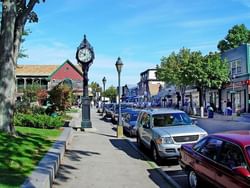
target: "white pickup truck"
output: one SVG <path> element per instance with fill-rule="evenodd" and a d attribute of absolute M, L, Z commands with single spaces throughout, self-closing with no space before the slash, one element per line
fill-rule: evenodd
<path fill-rule="evenodd" d="M 178 110 L 163 108 L 159 109 L 154 109 L 142 110 L 138 116 L 137 123 L 138 130 L 137 133 L 137 142 L 140 147 L 145 147 L 149 149 L 152 153 L 152 157 L 156 162 L 160 162 L 162 158 L 177 158 L 180 156 L 179 151 L 181 144 L 188 143 L 194 143 L 207 135 L 207 132 L 194 124 L 190 118 L 185 112 Z"/>

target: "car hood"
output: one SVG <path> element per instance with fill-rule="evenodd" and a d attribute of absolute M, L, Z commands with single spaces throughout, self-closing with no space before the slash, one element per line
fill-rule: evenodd
<path fill-rule="evenodd" d="M 158 135 L 163 136 L 175 136 L 186 135 L 203 134 L 207 134 L 207 132 L 199 127 L 194 125 L 186 125 L 182 126 L 177 126 L 161 127 L 154 127 L 153 129 Z"/>

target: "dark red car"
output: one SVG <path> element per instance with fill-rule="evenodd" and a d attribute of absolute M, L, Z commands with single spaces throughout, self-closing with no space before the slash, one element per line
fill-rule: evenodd
<path fill-rule="evenodd" d="M 205 137 L 195 144 L 185 144 L 181 146 L 180 151 L 180 157 L 179 162 L 181 166 L 188 174 L 188 183 L 191 188 L 200 187 L 205 187 L 207 182 L 217 187 L 238 188 L 243 188 L 250 187 L 250 130 L 243 130 L 241 131 L 233 131 L 221 133 L 212 134 Z"/>

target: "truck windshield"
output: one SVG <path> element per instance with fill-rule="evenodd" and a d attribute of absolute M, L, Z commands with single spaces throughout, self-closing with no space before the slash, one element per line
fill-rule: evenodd
<path fill-rule="evenodd" d="M 158 127 L 173 126 L 184 125 L 188 125 L 192 124 L 192 122 L 188 115 L 185 113 L 170 113 L 166 114 L 158 114 L 153 116 L 154 127 Z"/>

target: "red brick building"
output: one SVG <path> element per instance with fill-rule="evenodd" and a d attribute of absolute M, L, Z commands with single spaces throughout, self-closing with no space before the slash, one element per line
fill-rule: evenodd
<path fill-rule="evenodd" d="M 82 95 L 83 87 L 83 77 L 81 68 L 79 65 L 75 65 L 68 60 L 67 60 L 61 65 L 19 65 L 16 69 L 16 75 L 17 97 L 22 95 L 22 93 L 23 89 L 28 88 L 26 87 L 35 83 L 39 84 L 43 88 L 50 90 L 55 86 L 62 82 L 65 82 L 71 86 L 75 95 L 80 96 Z"/>

